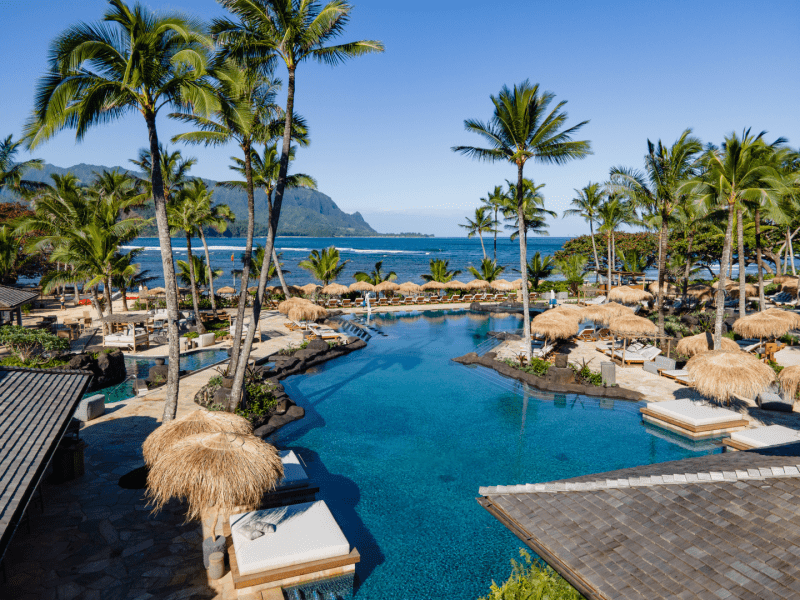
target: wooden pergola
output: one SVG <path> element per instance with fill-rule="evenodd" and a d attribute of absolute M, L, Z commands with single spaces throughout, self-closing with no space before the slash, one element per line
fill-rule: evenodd
<path fill-rule="evenodd" d="M 103 343 L 104 347 L 106 335 L 111 333 L 107 331 L 107 326 L 112 331 L 118 325 L 131 325 L 143 324 L 146 326 L 147 322 L 153 317 L 148 313 L 115 313 L 102 317 L 101 321 L 103 324 L 101 330 L 103 338 Z M 136 336 L 134 331 L 133 342 L 133 351 L 136 352 Z"/>
<path fill-rule="evenodd" d="M 13 323 L 15 314 L 17 325 L 22 326 L 22 306 L 36 299 L 40 294 L 36 291 L 0 285 L 0 325 L 4 324 L 3 313 L 9 312 L 9 323 Z"/>

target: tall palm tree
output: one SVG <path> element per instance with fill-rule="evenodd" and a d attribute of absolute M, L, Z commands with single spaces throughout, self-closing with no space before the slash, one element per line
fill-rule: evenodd
<path fill-rule="evenodd" d="M 549 236 L 547 230 L 549 226 L 546 221 L 547 217 L 557 217 L 557 213 L 544 208 L 545 199 L 541 191 L 545 184 L 536 185 L 532 180 L 524 179 L 523 184 L 522 208 L 526 233 L 526 238 L 529 233 L 542 236 Z M 508 222 L 504 227 L 512 232 L 510 238 L 511 242 L 519 236 L 519 221 L 516 196 L 516 188 L 511 182 L 507 182 L 509 187 L 506 204 L 503 213 L 505 218 Z"/>
<path fill-rule="evenodd" d="M 462 272 L 459 270 L 449 270 L 449 260 L 445 259 L 430 259 L 429 265 L 430 273 L 420 275 L 426 282 L 434 281 L 440 283 L 445 283 L 451 281 Z"/>
<path fill-rule="evenodd" d="M 323 5 L 314 0 L 219 0 L 238 20 L 214 19 L 212 29 L 227 55 L 241 63 L 267 69 L 275 62 L 282 59 L 288 71 L 287 99 L 286 103 L 279 175 L 269 216 L 268 231 L 262 274 L 253 307 L 253 317 L 256 321 L 260 318 L 261 300 L 264 293 L 269 262 L 272 256 L 286 184 L 293 133 L 296 72 L 299 65 L 310 58 L 335 67 L 350 58 L 383 51 L 383 44 L 377 41 L 367 40 L 331 45 L 326 45 L 342 34 L 349 20 L 352 6 L 343 0 L 332 0 Z M 245 367 L 237 365 L 231 397 L 238 401 L 244 379 Z M 250 327 L 246 337 L 243 352 L 245 360 L 241 364 L 246 365 L 256 328 Z"/>
<path fill-rule="evenodd" d="M 497 261 L 497 238 L 499 223 L 498 218 L 498 214 L 508 204 L 508 197 L 502 186 L 496 186 L 493 190 L 487 194 L 487 198 L 481 198 L 481 202 L 488 208 L 494 212 L 493 221 L 493 258 Z"/>
<path fill-rule="evenodd" d="M 264 246 L 256 245 L 253 252 L 253 259 L 251 263 L 250 280 L 260 280 L 260 270 L 262 266 L 265 250 Z M 279 271 L 278 269 L 283 267 L 282 258 L 282 253 L 277 253 L 275 259 L 270 264 L 270 271 L 267 275 L 267 281 L 268 283 L 278 275 Z M 284 273 L 292 273 L 287 270 L 283 270 Z"/>
<path fill-rule="evenodd" d="M 531 160 L 546 164 L 563 164 L 571 160 L 583 158 L 591 153 L 589 141 L 573 141 L 572 136 L 588 121 L 564 129 L 568 115 L 562 110 L 566 102 L 560 101 L 551 110 L 554 94 L 547 92 L 540 92 L 538 84 L 532 85 L 527 80 L 511 89 L 504 86 L 498 96 L 491 96 L 495 111 L 488 124 L 472 119 L 465 120 L 465 129 L 481 136 L 490 145 L 486 148 L 467 146 L 457 146 L 452 150 L 481 160 L 494 161 L 506 161 L 516 166 L 517 172 L 516 195 L 520 250 L 520 269 L 524 272 L 527 262 L 526 228 L 523 202 L 524 168 L 527 161 Z M 523 286 L 523 310 L 526 353 L 531 354 L 531 339 L 528 288 Z"/>
<path fill-rule="evenodd" d="M 505 271 L 505 267 L 498 264 L 493 260 L 486 257 L 481 261 L 480 270 L 479 270 L 472 266 L 468 266 L 468 270 L 475 278 L 491 282 L 499 278 L 501 274 Z"/>
<path fill-rule="evenodd" d="M 30 169 L 43 169 L 43 163 L 42 159 L 31 159 L 21 162 L 15 162 L 14 158 L 24 140 L 12 141 L 14 136 L 10 135 L 0 142 L 0 191 L 11 190 L 23 194 L 37 191 L 44 187 L 41 183 L 23 179 L 23 175 Z"/>
<path fill-rule="evenodd" d="M 0 284 L 9 285 L 16 283 L 19 272 L 31 258 L 24 255 L 22 251 L 20 239 L 13 232 L 13 228 L 9 225 L 3 224 L 0 228 Z"/>
<path fill-rule="evenodd" d="M 712 208 L 727 211 L 727 224 L 720 268 L 719 283 L 716 298 L 716 313 L 714 337 L 714 348 L 720 349 L 724 316 L 724 297 L 727 274 L 730 263 L 734 217 L 741 211 L 744 200 L 754 202 L 758 200 L 775 199 L 776 194 L 769 182 L 777 180 L 778 174 L 771 163 L 772 149 L 763 140 L 764 132 L 753 136 L 748 128 L 739 137 L 735 132 L 727 136 L 721 148 L 710 147 L 703 156 L 703 166 L 705 171 L 701 179 L 695 182 L 687 182 L 686 187 L 696 194 L 697 200 Z M 740 296 L 744 296 L 744 288 L 740 286 Z"/>
<path fill-rule="evenodd" d="M 135 248 L 126 253 L 119 253 L 114 265 L 114 269 L 111 279 L 111 285 L 116 287 L 121 291 L 123 311 L 128 313 L 127 291 L 137 285 L 144 284 L 157 278 L 148 276 L 148 271 L 141 271 L 140 265 L 134 262 L 143 249 L 139 248 Z"/>
<path fill-rule="evenodd" d="M 607 271 L 608 290 L 610 291 L 612 283 L 612 272 L 616 262 L 614 250 L 615 246 L 614 232 L 624 224 L 629 223 L 632 219 L 632 207 L 617 195 L 612 194 L 606 200 L 598 209 L 598 218 L 600 225 L 599 230 L 606 233 L 607 237 Z"/>
<path fill-rule="evenodd" d="M 622 167 L 613 167 L 610 172 L 611 188 L 626 194 L 637 207 L 659 217 L 658 293 L 657 298 L 658 322 L 659 334 L 664 335 L 665 316 L 664 304 L 665 267 L 667 259 L 667 247 L 671 216 L 682 199 L 681 187 L 684 182 L 693 178 L 697 175 L 699 164 L 697 159 L 702 149 L 702 144 L 698 137 L 691 136 L 692 130 L 687 128 L 669 148 L 659 140 L 656 145 L 647 139 L 648 150 L 644 160 L 644 172 Z"/>
<path fill-rule="evenodd" d="M 467 230 L 468 234 L 467 237 L 471 238 L 476 235 L 479 237 L 482 249 L 483 257 L 485 260 L 487 257 L 485 246 L 482 237 L 483 233 L 490 233 L 495 231 L 495 223 L 491 216 L 487 212 L 488 208 L 484 206 L 475 208 L 474 221 L 466 216 L 466 224 L 459 224 L 459 226 Z"/>
<path fill-rule="evenodd" d="M 198 21 L 180 15 L 156 14 L 137 3 L 130 7 L 122 0 L 110 0 L 103 23 L 92 25 L 83 23 L 70 27 L 55 40 L 51 47 L 49 72 L 40 80 L 32 119 L 27 126 L 28 146 L 34 148 L 63 129 L 76 129 L 77 140 L 82 140 L 88 130 L 136 111 L 144 117 L 148 132 L 152 168 L 151 181 L 167 297 L 169 341 L 169 362 L 163 423 L 174 419 L 177 409 L 180 367 L 177 288 L 163 186 L 156 118 L 161 108 L 180 105 L 189 100 L 202 104 L 199 100 L 205 93 L 204 76 L 211 43 Z"/>
<path fill-rule="evenodd" d="M 162 178 L 163 194 L 166 202 L 169 203 L 172 199 L 191 179 L 188 172 L 198 163 L 195 157 L 184 158 L 180 150 L 170 151 L 164 144 L 159 144 L 159 159 Z M 152 164 L 149 149 L 141 148 L 137 159 L 128 159 L 131 163 L 139 167 L 146 177 L 141 181 L 148 197 L 152 197 Z"/>
<path fill-rule="evenodd" d="M 177 263 L 179 270 L 178 277 L 181 282 L 190 286 L 193 280 L 199 286 L 208 286 L 214 281 L 212 280 L 223 275 L 223 269 L 209 269 L 207 264 L 202 256 L 193 255 L 191 260 L 194 264 L 190 268 L 189 261 L 178 260 Z"/>
<path fill-rule="evenodd" d="M 396 280 L 397 276 L 396 272 L 390 271 L 387 273 L 383 271 L 382 267 L 383 261 L 379 261 L 375 263 L 374 269 L 370 273 L 364 272 L 356 272 L 353 277 L 357 281 L 365 281 L 373 285 L 377 285 L 385 281 L 391 281 Z"/>
<path fill-rule="evenodd" d="M 703 207 L 696 204 L 690 196 L 684 194 L 675 209 L 672 216 L 672 226 L 674 231 L 683 235 L 686 243 L 684 270 L 682 281 L 682 295 L 685 302 L 688 291 L 688 283 L 690 275 L 692 271 L 692 256 L 693 246 L 697 230 L 697 226 L 699 221 L 704 215 Z"/>
<path fill-rule="evenodd" d="M 598 210 L 603 201 L 603 189 L 601 184 L 591 182 L 579 190 L 575 188 L 576 197 L 571 200 L 571 204 L 574 208 L 568 209 L 563 212 L 562 219 L 571 216 L 577 216 L 583 218 L 590 226 L 590 232 L 595 263 L 596 282 L 599 282 L 600 272 L 600 264 L 598 256 L 594 231 L 594 226 L 597 220 L 597 216 Z"/>
<path fill-rule="evenodd" d="M 349 260 L 341 262 L 339 252 L 333 245 L 320 251 L 312 250 L 308 258 L 298 263 L 298 266 L 309 271 L 314 277 L 322 282 L 326 285 L 338 278 L 341 274 Z M 261 277 L 266 277 L 263 273 Z"/>

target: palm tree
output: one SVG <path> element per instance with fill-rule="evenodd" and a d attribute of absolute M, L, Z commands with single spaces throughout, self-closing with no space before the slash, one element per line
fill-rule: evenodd
<path fill-rule="evenodd" d="M 682 295 L 685 301 L 688 291 L 688 283 L 690 275 L 692 271 L 692 254 L 693 246 L 697 230 L 696 229 L 698 222 L 704 215 L 702 211 L 702 207 L 697 205 L 689 196 L 683 195 L 681 200 L 674 210 L 672 217 L 672 226 L 675 231 L 683 234 L 686 245 L 684 269 L 682 281 Z"/>
<path fill-rule="evenodd" d="M 571 294 L 576 295 L 579 287 L 583 282 L 583 278 L 587 261 L 586 257 L 580 254 L 573 254 L 556 262 L 557 263 L 557 270 L 565 279 L 570 288 Z"/>
<path fill-rule="evenodd" d="M 433 281 L 440 283 L 445 283 L 451 281 L 462 272 L 459 270 L 449 270 L 449 260 L 443 259 L 430 259 L 429 267 L 431 271 L 427 274 L 422 274 L 421 278 L 428 282 Z"/>
<path fill-rule="evenodd" d="M 191 179 L 188 173 L 196 164 L 198 160 L 194 157 L 184 158 L 180 150 L 170 151 L 164 144 L 159 144 L 159 157 L 162 178 L 163 194 L 167 204 Z M 152 169 L 151 156 L 148 149 L 144 148 L 139 150 L 138 159 L 128 159 L 131 163 L 139 167 L 146 177 L 141 182 L 147 194 L 152 198 Z"/>
<path fill-rule="evenodd" d="M 557 218 L 557 213 L 544 208 L 544 197 L 541 191 L 545 184 L 537 185 L 529 179 L 523 179 L 523 191 L 522 210 L 524 217 L 526 236 L 530 233 L 535 235 L 548 236 L 547 230 L 549 226 L 546 220 L 548 216 Z M 519 234 L 519 222 L 516 197 L 516 187 L 508 181 L 509 189 L 507 196 L 508 200 L 504 209 L 504 217 L 508 222 L 504 228 L 512 231 L 510 239 L 515 240 Z"/>
<path fill-rule="evenodd" d="M 12 141 L 14 136 L 10 135 L 0 142 L 0 191 L 11 190 L 20 193 L 25 194 L 37 191 L 44 187 L 41 183 L 23 179 L 25 172 L 30 169 L 43 169 L 43 163 L 42 159 L 32 159 L 18 163 L 13 160 L 24 140 Z"/>
<path fill-rule="evenodd" d="M 382 268 L 383 261 L 379 261 L 375 263 L 374 269 L 370 273 L 364 272 L 356 272 L 353 277 L 357 281 L 365 281 L 373 285 L 377 285 L 385 281 L 394 281 L 397 277 L 396 272 L 392 271 L 385 273 Z"/>
<path fill-rule="evenodd" d="M 716 313 L 714 337 L 714 349 L 720 349 L 724 314 L 724 297 L 727 274 L 730 263 L 734 217 L 741 213 L 743 201 L 755 202 L 760 200 L 775 199 L 775 191 L 768 182 L 778 180 L 778 174 L 771 163 L 772 148 L 762 141 L 765 131 L 754 137 L 747 128 L 740 137 L 733 133 L 726 137 L 721 148 L 710 147 L 702 157 L 705 172 L 701 179 L 695 182 L 687 182 L 686 189 L 697 195 L 697 199 L 709 207 L 727 211 L 727 224 L 720 268 L 719 284 L 716 299 Z M 740 286 L 740 296 L 744 296 L 744 286 Z"/>
<path fill-rule="evenodd" d="M 256 245 L 253 252 L 253 259 L 251 263 L 250 278 L 252 280 L 260 280 L 261 272 L 265 250 L 264 246 Z M 268 283 L 282 272 L 287 273 L 292 273 L 287 270 L 278 270 L 283 268 L 283 263 L 280 261 L 282 257 L 282 253 L 277 253 L 275 260 L 271 261 L 269 267 L 270 271 L 267 275 L 266 281 Z"/>
<path fill-rule="evenodd" d="M 482 236 L 483 233 L 490 233 L 495 231 L 495 223 L 491 216 L 487 212 L 487 207 L 483 206 L 475 209 L 474 220 L 466 217 L 467 224 L 458 224 L 463 228 L 467 229 L 468 233 L 467 237 L 471 238 L 478 234 L 481 244 L 484 260 L 487 256 Z"/>
<path fill-rule="evenodd" d="M 468 266 L 468 270 L 476 279 L 480 279 L 491 282 L 499 278 L 501 274 L 505 271 L 505 267 L 497 264 L 494 260 L 485 257 L 481 262 L 480 270 L 479 270 L 472 266 Z"/>
<path fill-rule="evenodd" d="M 352 6 L 343 0 L 333 0 L 322 6 L 316 0 L 220 0 L 221 4 L 238 18 L 238 22 L 227 19 L 214 18 L 212 30 L 227 55 L 240 63 L 268 69 L 276 60 L 283 60 L 288 72 L 287 99 L 285 113 L 280 168 L 269 218 L 266 248 L 259 287 L 253 306 L 253 318 L 257 321 L 260 316 L 260 299 L 264 293 L 269 262 L 271 258 L 286 186 L 290 151 L 293 135 L 296 71 L 300 63 L 312 58 L 322 63 L 335 66 L 350 58 L 383 51 L 383 44 L 377 41 L 360 41 L 334 45 L 325 45 L 342 34 L 349 19 Z M 237 365 L 231 397 L 238 401 L 244 379 L 244 367 Z M 251 326 L 248 331 L 243 352 L 245 360 L 241 364 L 246 365 L 256 328 Z"/>
<path fill-rule="evenodd" d="M 628 223 L 632 220 L 632 207 L 628 204 L 618 195 L 612 194 L 607 199 L 600 207 L 598 211 L 598 219 L 600 223 L 599 231 L 607 233 L 607 247 L 608 291 L 611 291 L 612 281 L 612 271 L 616 263 L 614 252 L 615 247 L 614 232 L 622 225 Z"/>
<path fill-rule="evenodd" d="M 454 151 L 482 160 L 493 161 L 506 161 L 516 166 L 517 172 L 516 195 L 520 250 L 520 269 L 524 272 L 527 262 L 527 251 L 525 218 L 523 202 L 524 166 L 528 160 L 549 164 L 563 164 L 571 160 L 583 158 L 591 153 L 589 141 L 576 141 L 571 138 L 587 121 L 565 129 L 567 114 L 562 110 L 566 102 L 561 100 L 551 111 L 550 106 L 555 96 L 549 92 L 540 92 L 538 84 L 532 85 L 527 80 L 512 89 L 504 86 L 498 96 L 490 96 L 494 107 L 494 114 L 488 123 L 470 119 L 465 121 L 466 130 L 479 134 L 489 144 L 488 148 L 465 146 L 453 147 Z M 523 286 L 523 311 L 526 354 L 530 355 L 531 339 L 528 288 Z"/>
<path fill-rule="evenodd" d="M 571 200 L 571 204 L 574 208 L 563 211 L 562 219 L 571 216 L 577 216 L 582 218 L 589 223 L 593 252 L 595 263 L 596 282 L 599 282 L 600 272 L 600 265 L 598 256 L 594 231 L 594 225 L 597 220 L 597 214 L 600 206 L 603 200 L 603 189 L 601 184 L 591 182 L 579 190 L 575 188 L 576 197 Z"/>
<path fill-rule="evenodd" d="M 119 253 L 114 263 L 114 268 L 111 279 L 111 285 L 116 287 L 121 291 L 122 299 L 123 311 L 128 313 L 127 291 L 137 285 L 142 285 L 157 278 L 146 275 L 149 271 L 140 271 L 140 266 L 134 261 L 143 250 L 140 248 L 135 248 L 124 254 Z"/>
<path fill-rule="evenodd" d="M 527 280 L 533 283 L 532 289 L 536 291 L 542 279 L 546 279 L 556 267 L 555 262 L 552 256 L 546 256 L 542 257 L 539 251 L 536 251 L 528 263 L 526 267 Z"/>
<path fill-rule="evenodd" d="M 494 214 L 492 225 L 493 231 L 493 259 L 497 260 L 497 238 L 499 222 L 498 219 L 498 213 L 506 207 L 508 202 L 508 198 L 502 186 L 496 186 L 493 190 L 487 194 L 487 198 L 480 199 L 488 209 L 493 210 Z"/>
<path fill-rule="evenodd" d="M 211 263 L 208 245 L 205 235 L 205 229 L 210 228 L 220 234 L 225 232 L 228 224 L 235 222 L 235 215 L 228 205 L 221 204 L 213 205 L 213 192 L 208 190 L 204 182 L 198 179 L 193 182 L 192 186 L 188 188 L 183 192 L 195 195 L 196 206 L 195 210 L 197 229 L 204 249 L 206 270 L 206 278 L 208 282 L 210 299 L 213 313 L 216 317 L 217 312 Z M 202 278 L 198 274 L 198 282 Z"/>
<path fill-rule="evenodd" d="M 346 264 L 351 261 L 347 260 L 340 263 L 340 257 L 339 252 L 333 245 L 320 251 L 313 250 L 307 259 L 299 262 L 298 266 L 309 271 L 314 277 L 322 282 L 325 286 L 340 276 Z M 262 274 L 262 280 L 266 275 Z"/>
<path fill-rule="evenodd" d="M 681 201 L 681 187 L 684 182 L 695 177 L 698 172 L 698 156 L 702 150 L 702 142 L 691 134 L 691 129 L 686 129 L 669 148 L 659 140 L 656 145 L 647 139 L 648 152 L 645 157 L 644 172 L 622 167 L 613 167 L 610 172 L 611 188 L 625 194 L 638 207 L 648 211 L 659 218 L 658 292 L 657 301 L 659 334 L 664 336 L 664 286 L 670 222 L 673 213 Z"/>
<path fill-rule="evenodd" d="M 19 272 L 31 258 L 26 256 L 22 252 L 20 239 L 14 234 L 11 226 L 4 224 L 0 227 L 0 284 L 9 285 L 16 283 Z"/>
<path fill-rule="evenodd" d="M 188 261 L 178 260 L 177 263 L 179 270 L 178 275 L 178 279 L 186 285 L 191 285 L 193 280 L 198 286 L 203 287 L 210 286 L 214 279 L 223 275 L 223 269 L 209 269 L 207 264 L 203 257 L 196 255 L 192 255 L 193 266 L 190 266 Z"/>
<path fill-rule="evenodd" d="M 169 331 L 169 365 L 163 423 L 174 419 L 177 409 L 180 367 L 177 288 L 163 186 L 156 120 L 159 111 L 166 106 L 178 106 L 187 101 L 195 101 L 205 93 L 204 77 L 211 41 L 203 34 L 200 22 L 179 15 L 155 14 L 137 3 L 132 9 L 122 0 L 110 0 L 110 6 L 104 17 L 105 24 L 96 25 L 78 24 L 67 29 L 52 44 L 49 72 L 40 80 L 32 119 L 27 126 L 28 146 L 32 149 L 65 128 L 75 129 L 77 139 L 82 140 L 87 131 L 98 124 L 104 124 L 136 110 L 143 116 L 147 126 L 152 168 L 150 185 L 153 195 L 167 296 Z"/>

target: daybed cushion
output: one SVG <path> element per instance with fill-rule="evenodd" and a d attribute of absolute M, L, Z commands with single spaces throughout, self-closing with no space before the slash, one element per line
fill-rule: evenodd
<path fill-rule="evenodd" d="M 707 425 L 722 424 L 733 421 L 738 421 L 742 419 L 741 415 L 734 411 L 686 399 L 648 403 L 647 408 L 654 413 L 663 415 L 677 421 L 697 427 Z"/>
<path fill-rule="evenodd" d="M 104 414 L 104 410 L 105 396 L 102 394 L 95 394 L 95 395 L 82 399 L 79 403 L 74 414 L 74 418 L 84 422 L 90 421 Z"/>
<path fill-rule="evenodd" d="M 288 450 L 279 452 L 284 471 L 284 476 L 279 485 L 280 488 L 288 488 L 299 487 L 308 485 L 309 479 L 298 457 L 294 451 Z"/>
<path fill-rule="evenodd" d="M 350 545 L 324 501 L 315 501 L 265 510 L 256 511 L 231 515 L 230 519 L 233 542 L 240 574 L 244 575 L 282 568 L 314 561 L 349 555 Z M 254 520 L 262 524 L 270 523 L 276 526 L 276 531 L 251 540 L 238 530 Z"/>
<path fill-rule="evenodd" d="M 214 345 L 215 341 L 215 335 L 212 331 L 198 336 L 198 347 L 205 347 Z"/>
<path fill-rule="evenodd" d="M 754 448 L 785 444 L 800 441 L 800 431 L 777 425 L 772 425 L 768 426 L 760 427 L 732 433 L 731 432 L 730 437 L 734 441 L 749 445 Z"/>

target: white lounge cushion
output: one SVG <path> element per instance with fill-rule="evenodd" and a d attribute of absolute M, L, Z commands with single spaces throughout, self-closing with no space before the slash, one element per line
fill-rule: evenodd
<path fill-rule="evenodd" d="M 624 361 L 640 361 L 644 362 L 649 360 L 637 352 L 628 350 L 624 351 Z M 615 350 L 613 356 L 622 359 L 623 357 L 623 350 Z"/>
<path fill-rule="evenodd" d="M 651 346 L 639 351 L 639 354 L 645 357 L 649 361 L 651 361 L 662 352 L 660 349 L 654 346 Z"/>
<path fill-rule="evenodd" d="M 294 451 L 289 450 L 279 452 L 284 471 L 284 476 L 278 487 L 285 488 L 300 487 L 308 485 L 309 479 L 298 457 Z"/>
<path fill-rule="evenodd" d="M 679 370 L 667 370 L 661 371 L 664 375 L 672 377 L 689 377 L 689 372 L 683 368 Z"/>
<path fill-rule="evenodd" d="M 212 331 L 198 336 L 197 343 L 198 347 L 205 347 L 212 346 L 215 342 L 215 335 Z"/>
<path fill-rule="evenodd" d="M 350 545 L 324 501 L 316 501 L 271 509 L 231 515 L 230 519 L 233 542 L 240 574 L 244 575 L 348 555 L 350 551 Z M 276 526 L 276 531 L 251 540 L 239 529 L 255 521 L 262 525 L 271 524 Z"/>
<path fill-rule="evenodd" d="M 697 427 L 707 425 L 724 424 L 728 422 L 742 420 L 741 415 L 734 411 L 686 399 L 648 403 L 647 408 L 654 413 L 663 415 L 677 421 Z"/>
<path fill-rule="evenodd" d="M 734 441 L 742 443 L 754 448 L 758 448 L 795 442 L 800 441 L 800 431 L 789 428 L 779 425 L 771 425 L 769 426 L 759 427 L 738 432 L 731 433 L 730 437 Z"/>

